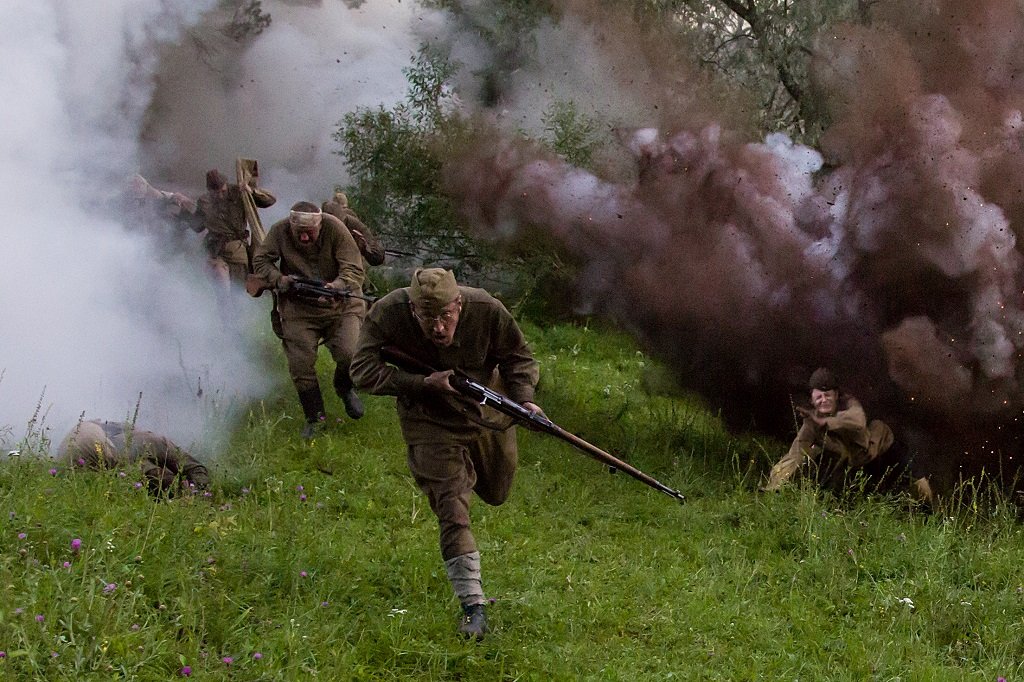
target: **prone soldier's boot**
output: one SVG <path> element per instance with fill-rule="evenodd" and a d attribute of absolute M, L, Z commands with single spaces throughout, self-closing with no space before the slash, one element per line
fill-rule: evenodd
<path fill-rule="evenodd" d="M 311 440 L 322 426 L 325 420 L 323 398 L 318 385 L 298 393 L 299 400 L 302 407 L 305 418 L 305 423 L 300 434 L 303 440 Z"/>
<path fill-rule="evenodd" d="M 335 370 L 333 382 L 334 388 L 337 394 L 342 401 L 347 415 L 353 419 L 360 419 L 364 414 L 364 408 L 362 403 L 355 390 L 347 368 L 338 365 Z"/>

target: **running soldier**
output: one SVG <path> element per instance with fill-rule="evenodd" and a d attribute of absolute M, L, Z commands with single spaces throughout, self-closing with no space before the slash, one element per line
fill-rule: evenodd
<path fill-rule="evenodd" d="M 480 554 L 470 527 L 469 509 L 473 491 L 488 505 L 502 505 L 510 492 L 517 464 L 516 432 L 509 419 L 458 395 L 448 381 L 455 370 L 478 382 L 499 389 L 534 413 L 542 412 L 533 402 L 539 369 L 516 322 L 502 304 L 482 289 L 458 286 L 452 272 L 435 268 L 416 270 L 409 287 L 392 291 L 373 305 L 363 328 L 351 370 L 357 386 L 374 394 L 397 395 L 397 408 L 411 472 L 439 522 L 441 556 L 450 582 L 463 610 L 459 633 L 480 640 L 488 630 L 481 574 Z M 390 345 L 440 370 L 428 376 L 413 374 L 385 363 L 380 350 Z"/>
<path fill-rule="evenodd" d="M 306 422 L 301 432 L 302 439 L 311 439 L 325 419 L 323 399 L 315 367 L 319 343 L 323 341 L 336 363 L 333 385 L 351 419 L 360 419 L 365 411 L 352 383 L 349 371 L 367 304 L 361 299 L 363 276 L 359 250 L 353 237 L 337 218 L 323 214 L 320 208 L 309 202 L 298 202 L 292 208 L 288 217 L 274 224 L 254 255 L 254 273 L 279 293 L 279 314 L 282 341 L 290 374 L 296 389 Z M 298 295 L 293 286 L 297 278 L 314 280 L 339 293 L 337 297 L 310 298 Z"/>
<path fill-rule="evenodd" d="M 255 186 L 256 176 L 254 176 L 251 187 L 243 188 L 236 184 L 230 184 L 227 178 L 219 171 L 215 169 L 206 172 L 206 182 L 207 192 L 197 200 L 196 217 L 193 229 L 198 232 L 206 231 L 205 242 L 210 270 L 220 293 L 227 292 L 233 284 L 243 286 L 250 269 L 249 257 L 247 249 L 249 234 L 242 195 L 242 191 L 251 191 L 256 206 L 263 208 L 271 207 L 277 200 L 272 194 Z"/>

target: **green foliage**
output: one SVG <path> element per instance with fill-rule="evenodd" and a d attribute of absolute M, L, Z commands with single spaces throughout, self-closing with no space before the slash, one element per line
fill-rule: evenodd
<path fill-rule="evenodd" d="M 745 475 L 751 460 L 763 474 L 765 453 L 781 453 L 783 444 L 732 439 L 715 418 L 691 400 L 641 390 L 652 362 L 623 337 L 592 326 L 526 326 L 544 377 L 537 399 L 555 421 L 686 493 L 683 506 L 627 477 L 611 474 L 562 442 L 531 432 L 520 433 L 520 471 L 510 500 L 498 509 L 477 502 L 472 510 L 495 632 L 478 646 L 455 637 L 457 607 L 438 556 L 436 521 L 409 476 L 392 398 L 368 398 L 365 418 L 337 423 L 310 445 L 298 441 L 301 413 L 291 394 L 252 406 L 226 453 L 212 460 L 213 494 L 156 502 L 135 486 L 135 472 L 48 471 L 51 462 L 21 457 L 0 464 L 0 652 L 0 680 L 169 680 L 188 665 L 193 679 L 216 680 L 506 680 L 777 680 L 990 680 L 1024 674 L 1021 615 L 1024 538 L 1011 508 L 1001 502 L 988 511 L 968 506 L 926 517 L 905 510 L 900 499 L 839 500 L 804 488 L 757 496 Z M 325 351 L 318 369 L 325 386 L 333 369 Z M 343 414 L 339 400 L 326 395 L 330 413 Z M 274 373 L 285 373 L 279 353 Z"/>
<path fill-rule="evenodd" d="M 803 142 L 813 145 L 826 126 L 825 112 L 810 82 L 808 71 L 814 37 L 822 28 L 846 21 L 867 21 L 867 4 L 862 0 L 757 0 L 635 0 L 636 12 L 652 21 L 671 22 L 691 44 L 694 57 L 723 76 L 729 82 L 756 95 L 761 104 L 758 125 L 763 132 L 782 131 Z"/>
<path fill-rule="evenodd" d="M 346 114 L 333 137 L 339 144 L 353 179 L 349 192 L 353 205 L 368 224 L 373 225 L 389 248 L 410 253 L 455 269 L 457 275 L 463 276 L 491 255 L 487 245 L 474 242 L 461 228 L 452 201 L 442 193 L 440 172 L 446 148 L 459 136 L 462 125 L 450 111 L 451 94 L 445 85 L 454 67 L 443 57 L 424 47 L 405 71 L 410 87 L 406 101 L 393 108 L 362 109 Z"/>
<path fill-rule="evenodd" d="M 424 47 L 405 71 L 410 86 L 406 101 L 392 108 L 363 109 L 347 114 L 334 134 L 353 179 L 348 195 L 362 217 L 377 230 L 390 249 L 410 254 L 407 264 L 427 263 L 452 268 L 461 282 L 487 286 L 505 294 L 513 308 L 528 300 L 537 315 L 550 300 L 564 307 L 569 299 L 564 294 L 549 296 L 553 289 L 565 290 L 572 271 L 549 235 L 536 235 L 507 247 L 481 238 L 469 232 L 443 188 L 442 167 L 454 148 L 463 143 L 472 130 L 453 110 L 452 95 L 447 84 L 456 67 L 443 56 Z M 553 144 L 573 159 L 588 160 L 594 149 L 594 124 L 580 116 L 570 104 L 554 109 L 548 120 Z"/>
<path fill-rule="evenodd" d="M 543 116 L 544 130 L 548 136 L 547 140 L 553 150 L 569 163 L 580 168 L 589 168 L 592 164 L 593 158 L 600 141 L 597 134 L 597 123 L 592 119 L 581 114 L 573 102 L 557 102 Z"/>
<path fill-rule="evenodd" d="M 256 37 L 270 26 L 272 19 L 271 15 L 263 11 L 261 0 L 222 0 L 221 6 L 233 10 L 232 18 L 229 24 L 222 29 L 224 34 L 236 41 L 241 42 Z"/>

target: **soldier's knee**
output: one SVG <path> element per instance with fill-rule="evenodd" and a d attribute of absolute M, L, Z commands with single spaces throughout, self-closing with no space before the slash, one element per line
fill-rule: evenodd
<path fill-rule="evenodd" d="M 508 498 L 511 491 L 512 483 L 512 479 L 493 482 L 488 486 L 477 485 L 475 491 L 482 501 L 491 506 L 498 506 L 504 503 Z"/>

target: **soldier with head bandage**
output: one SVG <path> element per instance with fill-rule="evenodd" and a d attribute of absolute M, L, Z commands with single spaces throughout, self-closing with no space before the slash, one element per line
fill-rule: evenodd
<path fill-rule="evenodd" d="M 351 234 L 337 218 L 323 213 L 318 205 L 302 200 L 292 206 L 286 219 L 280 220 L 271 227 L 264 242 L 256 249 L 253 260 L 255 273 L 278 292 L 280 333 L 289 371 L 297 392 L 305 420 L 301 434 L 304 439 L 311 439 L 326 420 L 324 402 L 315 368 L 318 348 L 322 341 L 336 363 L 333 384 L 348 416 L 356 420 L 363 415 L 363 407 L 349 377 L 349 369 L 367 304 L 358 298 L 312 299 L 291 295 L 289 291 L 295 279 L 313 280 L 328 288 L 346 291 L 354 295 L 362 295 L 363 271 L 359 250 Z"/>

